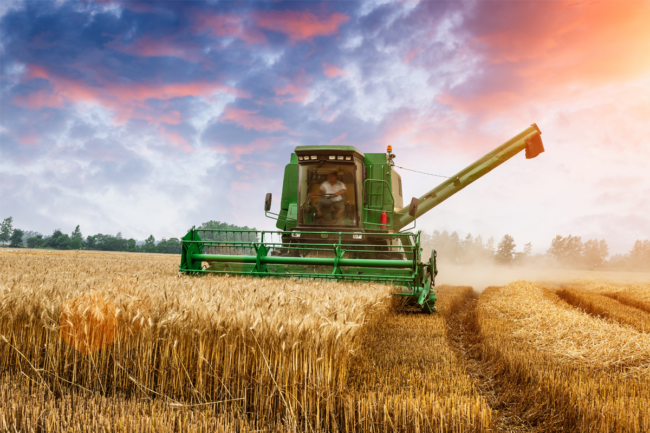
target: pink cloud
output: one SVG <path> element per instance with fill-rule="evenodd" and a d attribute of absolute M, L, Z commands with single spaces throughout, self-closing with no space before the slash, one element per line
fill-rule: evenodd
<path fill-rule="evenodd" d="M 421 50 L 422 52 L 423 47 L 421 44 L 418 48 L 412 49 L 403 57 L 402 61 L 406 64 L 410 63 L 410 62 L 415 55 L 417 55 Z"/>
<path fill-rule="evenodd" d="M 153 38 L 148 35 L 146 35 L 127 45 L 116 40 L 106 45 L 118 51 L 137 56 L 144 57 L 175 57 L 187 60 L 193 62 L 198 62 L 202 60 L 204 56 L 200 46 L 193 43 L 180 42 L 172 36 L 157 38 Z"/>
<path fill-rule="evenodd" d="M 221 122 L 232 122 L 248 130 L 253 129 L 259 131 L 264 131 L 271 132 L 288 129 L 284 124 L 283 120 L 279 119 L 274 119 L 259 115 L 257 115 L 258 111 L 250 111 L 227 106 L 221 118 Z"/>
<path fill-rule="evenodd" d="M 256 25 L 261 28 L 274 31 L 285 34 L 294 41 L 310 40 L 317 36 L 327 36 L 336 33 L 341 25 L 348 21 L 349 17 L 345 14 L 335 13 L 325 17 L 319 17 L 311 12 L 307 12 L 286 10 L 287 11 L 276 11 L 258 12 L 253 15 Z"/>
<path fill-rule="evenodd" d="M 385 126 L 383 136 L 381 140 L 383 146 L 392 145 L 397 143 L 410 141 L 412 135 L 420 131 L 423 126 L 415 117 L 412 113 L 400 113 L 389 120 Z"/>
<path fill-rule="evenodd" d="M 344 133 L 336 137 L 329 142 L 328 145 L 334 145 L 339 144 L 345 140 L 347 136 L 347 132 L 344 132 Z"/>
<path fill-rule="evenodd" d="M 326 123 L 330 123 L 334 121 L 338 116 L 338 112 L 333 112 L 323 119 Z"/>
<path fill-rule="evenodd" d="M 192 152 L 193 150 L 192 146 L 188 143 L 186 139 L 179 134 L 178 132 L 165 127 L 166 126 L 161 126 L 160 130 L 160 134 L 170 143 L 176 147 L 182 149 L 186 153 Z"/>
<path fill-rule="evenodd" d="M 502 111 L 513 107 L 517 104 L 525 101 L 525 96 L 514 92 L 495 92 L 480 94 L 476 94 L 471 98 L 467 98 L 448 93 L 442 94 L 437 97 L 440 102 L 454 107 L 459 110 L 467 112 L 487 112 L 495 107 L 499 107 Z"/>
<path fill-rule="evenodd" d="M 253 164 L 262 166 L 268 170 L 274 169 L 272 170 L 277 170 L 278 166 L 278 164 L 272 162 L 264 161 L 255 161 L 257 162 L 253 162 Z"/>
<path fill-rule="evenodd" d="M 213 146 L 219 151 L 227 154 L 230 156 L 229 163 L 241 162 L 243 155 L 249 155 L 262 154 L 269 151 L 272 147 L 279 139 L 278 137 L 270 137 L 264 138 L 257 139 L 248 144 L 225 145 L 219 144 Z M 236 168 L 239 172 L 244 170 L 244 165 L 237 163 Z M 261 163 L 259 164 L 266 166 L 265 164 Z"/>
<path fill-rule="evenodd" d="M 311 40 L 317 36 L 328 36 L 336 33 L 341 25 L 350 19 L 346 14 L 336 13 L 320 17 L 310 12 L 292 11 L 273 11 L 255 12 L 251 14 L 236 14 L 232 13 L 208 14 L 197 9 L 194 13 L 195 19 L 194 32 L 207 32 L 215 37 L 226 37 L 239 39 L 249 44 L 262 44 L 267 42 L 267 38 L 261 29 L 275 31 L 286 35 L 293 41 Z"/>
<path fill-rule="evenodd" d="M 23 145 L 35 145 L 40 143 L 40 137 L 32 131 L 28 131 L 20 135 L 17 139 L 18 142 Z"/>
<path fill-rule="evenodd" d="M 308 85 L 313 80 L 307 77 L 304 69 L 302 69 L 292 81 L 287 81 L 283 87 L 276 88 L 275 93 L 279 96 L 275 98 L 275 101 L 281 105 L 285 102 L 295 102 L 302 103 L 308 98 L 310 90 Z"/>
<path fill-rule="evenodd" d="M 411 157 L 418 155 L 420 159 L 429 157 L 428 153 L 446 146 L 452 146 L 455 150 L 465 153 L 481 152 L 485 147 L 497 142 L 504 137 L 494 137 L 475 128 L 459 128 L 456 117 L 448 117 L 437 115 L 426 116 L 415 112 L 402 112 L 391 117 L 384 125 L 380 142 L 382 147 L 392 145 L 395 152 L 400 152 L 406 149 L 420 149 L 414 154 L 410 152 L 400 154 L 403 159 L 406 153 Z M 525 127 L 525 123 L 516 127 Z"/>
<path fill-rule="evenodd" d="M 248 192 L 253 190 L 254 186 L 253 184 L 246 182 L 242 182 L 234 181 L 232 182 L 231 183 L 231 189 L 235 191 L 237 191 Z"/>
<path fill-rule="evenodd" d="M 255 175 L 259 174 L 259 168 L 256 166 L 260 166 L 267 170 L 275 170 L 278 168 L 278 164 L 270 162 L 262 161 L 251 161 L 249 160 L 244 163 L 236 164 L 235 169 L 243 174 L 250 175 L 252 174 Z"/>
<path fill-rule="evenodd" d="M 258 30 L 252 27 L 252 23 L 249 22 L 246 16 L 233 14 L 205 14 L 201 11 L 196 11 L 196 18 L 195 29 L 200 32 L 205 31 L 216 37 L 230 37 L 240 39 L 250 44 L 258 44 L 266 42 L 266 36 Z"/>
<path fill-rule="evenodd" d="M 479 36 L 469 42 L 476 55 L 486 60 L 482 74 L 485 84 L 474 84 L 467 92 L 463 85 L 438 98 L 459 111 L 475 114 L 497 113 L 517 105 L 559 100 L 576 97 L 575 93 L 582 88 L 592 90 L 596 87 L 625 82 L 650 72 L 650 14 L 650 2 L 589 2 L 565 0 L 552 2 L 511 4 L 500 6 L 508 10 L 500 11 L 498 5 L 480 3 L 478 13 L 503 14 L 510 17 L 510 23 L 507 27 L 486 21 L 478 27 Z"/>
<path fill-rule="evenodd" d="M 103 80 L 100 86 L 93 86 L 82 81 L 78 81 L 56 75 L 39 66 L 30 66 L 25 78 L 42 78 L 49 81 L 49 86 L 29 94 L 15 97 L 13 103 L 32 109 L 47 107 L 61 108 L 78 103 L 90 103 L 99 105 L 114 112 L 114 120 L 117 124 L 121 124 L 131 119 L 139 119 L 156 124 L 162 123 L 177 124 L 181 122 L 181 114 L 177 111 L 168 109 L 156 110 L 149 107 L 145 102 L 150 99 L 167 100 L 174 98 L 187 97 L 206 97 L 218 92 L 234 94 L 240 97 L 250 97 L 245 92 L 217 82 L 163 83 L 117 83 Z"/>
<path fill-rule="evenodd" d="M 326 76 L 332 78 L 341 77 L 346 75 L 347 73 L 346 71 L 334 65 L 329 64 L 325 62 L 323 64 L 324 71 L 323 71 Z"/>

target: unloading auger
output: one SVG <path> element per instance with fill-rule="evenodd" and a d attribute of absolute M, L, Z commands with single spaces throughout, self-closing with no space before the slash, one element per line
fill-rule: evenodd
<path fill-rule="evenodd" d="M 394 295 L 402 298 L 402 308 L 430 313 L 436 310 L 434 284 L 437 271 L 435 249 L 423 263 L 419 232 L 412 232 L 404 228 L 419 217 L 517 154 L 525 150 L 527 160 L 544 152 L 540 129 L 534 124 L 420 197 L 412 199 L 409 206 L 404 207 L 401 177 L 394 168 L 392 148 L 388 147 L 387 153 L 363 153 L 351 146 L 297 146 L 285 170 L 279 215 L 270 212 L 272 195 L 267 193 L 264 207 L 266 216 L 277 220 L 277 231 L 192 229 L 182 238 L 182 253 L 179 271 L 191 275 L 211 273 L 283 278 L 321 278 L 340 281 L 369 281 L 390 283 L 399 288 Z"/>

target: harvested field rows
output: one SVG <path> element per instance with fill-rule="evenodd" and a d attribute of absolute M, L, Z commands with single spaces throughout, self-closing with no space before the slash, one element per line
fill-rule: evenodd
<path fill-rule="evenodd" d="M 516 282 L 502 288 L 489 288 L 481 295 L 477 310 L 483 361 L 489 366 L 500 369 L 500 379 L 521 390 L 525 397 L 519 410 L 521 418 L 546 431 L 642 432 L 650 430 L 650 335 L 625 326 L 585 314 L 564 302 L 560 297 L 538 285 L 526 282 Z"/>
<path fill-rule="evenodd" d="M 366 418 L 360 431 L 382 431 L 394 428 L 400 431 L 487 431 L 495 424 L 495 415 L 468 375 L 463 360 L 457 357 L 449 343 L 447 336 L 447 317 L 472 292 L 470 287 L 438 287 L 438 315 L 401 314 L 394 311 L 389 312 L 385 317 L 369 326 L 365 334 L 362 355 L 357 358 L 352 366 L 350 382 L 350 396 L 357 401 L 358 408 L 367 408 L 357 415 Z"/>

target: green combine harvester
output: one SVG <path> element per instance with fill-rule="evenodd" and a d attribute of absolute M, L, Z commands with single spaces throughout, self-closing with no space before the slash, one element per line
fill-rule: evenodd
<path fill-rule="evenodd" d="M 413 198 L 408 206 L 404 206 L 401 177 L 394 168 L 392 149 L 388 147 L 387 153 L 364 154 L 352 146 L 298 146 L 286 165 L 279 214 L 271 213 L 271 193 L 267 194 L 264 207 L 266 216 L 277 220 L 277 231 L 191 229 L 182 239 L 180 272 L 192 275 L 209 273 L 284 278 L 319 278 L 341 281 L 366 281 L 390 283 L 396 286 L 396 295 L 401 297 L 402 309 L 430 313 L 436 311 L 435 302 L 434 280 L 437 273 L 435 249 L 428 258 L 421 258 L 420 232 L 413 232 L 416 219 L 523 150 L 528 158 L 533 158 L 544 151 L 539 128 L 534 124 L 417 199 Z"/>

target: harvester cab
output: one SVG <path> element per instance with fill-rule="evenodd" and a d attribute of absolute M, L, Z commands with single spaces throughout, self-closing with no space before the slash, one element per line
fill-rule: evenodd
<path fill-rule="evenodd" d="M 395 294 L 400 297 L 403 310 L 431 312 L 436 310 L 434 284 L 437 271 L 435 250 L 428 258 L 421 258 L 420 233 L 405 228 L 437 205 L 523 150 L 529 160 L 544 151 L 539 128 L 534 124 L 419 198 L 413 198 L 408 206 L 404 206 L 401 178 L 394 166 L 391 146 L 383 153 L 363 153 L 351 146 L 297 146 L 285 168 L 279 214 L 271 212 L 271 193 L 266 196 L 264 206 L 266 216 L 277 220 L 275 231 L 191 229 L 182 239 L 182 252 L 180 272 L 191 274 L 219 273 L 288 278 L 316 278 L 351 281 L 370 281 L 391 283 L 398 288 Z"/>
<path fill-rule="evenodd" d="M 401 179 L 392 167 L 391 160 L 388 154 L 373 154 L 365 155 L 352 146 L 298 146 L 295 150 L 298 167 L 297 191 L 298 201 L 295 221 L 287 220 L 283 227 L 279 219 L 277 226 L 281 229 L 328 229 L 348 231 L 357 231 L 361 229 L 371 229 L 384 213 L 393 211 L 396 207 L 401 209 L 403 201 L 400 188 L 394 188 L 395 184 L 401 186 Z M 387 215 L 383 225 L 385 230 L 387 224 Z"/>

